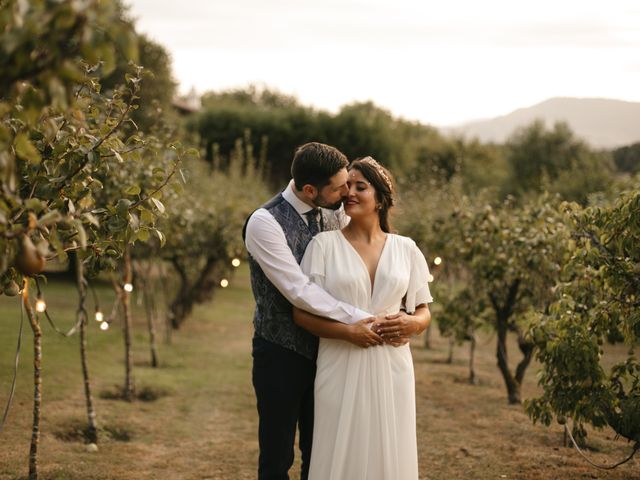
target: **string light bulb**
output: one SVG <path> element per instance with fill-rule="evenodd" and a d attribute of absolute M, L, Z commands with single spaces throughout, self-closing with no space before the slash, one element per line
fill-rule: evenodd
<path fill-rule="evenodd" d="M 100 329 L 104 331 L 108 330 L 109 328 L 109 323 L 105 321 L 103 321 L 100 325 Z"/>
<path fill-rule="evenodd" d="M 133 291 L 133 285 L 130 283 L 125 283 L 123 287 L 125 291 L 130 293 L 131 292 Z"/>
<path fill-rule="evenodd" d="M 437 266 L 441 264 L 442 262 L 442 258 L 438 256 L 434 258 L 434 264 Z"/>
<path fill-rule="evenodd" d="M 434 279 L 433 275 L 429 274 L 428 279 L 427 279 L 430 284 L 431 281 L 432 283 Z"/>
<path fill-rule="evenodd" d="M 103 322 L 104 318 L 104 317 L 103 313 L 99 310 L 96 310 L 95 315 L 95 320 L 98 322 Z"/>
<path fill-rule="evenodd" d="M 227 288 L 229 285 L 229 281 L 226 279 L 222 279 L 220 283 L 220 286 L 223 288 Z"/>
<path fill-rule="evenodd" d="M 237 268 L 238 267 L 240 266 L 241 262 L 239 258 L 234 258 L 231 263 L 232 263 L 232 266 Z"/>
<path fill-rule="evenodd" d="M 35 308 L 38 313 L 44 313 L 47 307 L 45 301 L 42 299 L 44 298 L 38 297 L 35 304 Z"/>

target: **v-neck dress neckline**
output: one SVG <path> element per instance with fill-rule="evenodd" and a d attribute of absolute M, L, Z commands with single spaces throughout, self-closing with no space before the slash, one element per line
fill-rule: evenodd
<path fill-rule="evenodd" d="M 353 245 L 347 238 L 341 230 L 339 230 L 339 235 L 348 246 L 352 252 L 359 260 L 365 272 L 367 280 L 367 284 L 369 287 L 369 295 L 370 301 L 373 301 L 375 289 L 379 282 L 377 280 L 379 268 L 387 249 L 387 245 L 389 242 L 389 233 L 385 234 L 385 241 L 378 258 L 373 277 L 373 283 L 372 283 L 370 274 L 364 259 Z"/>

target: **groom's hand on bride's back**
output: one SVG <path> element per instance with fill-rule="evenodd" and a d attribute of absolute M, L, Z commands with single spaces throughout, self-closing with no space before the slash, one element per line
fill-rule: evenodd
<path fill-rule="evenodd" d="M 371 326 L 376 319 L 375 317 L 371 317 L 349 325 L 349 334 L 347 338 L 350 343 L 363 348 L 367 348 L 373 346 L 381 345 L 384 343 L 384 339 L 371 329 Z"/>

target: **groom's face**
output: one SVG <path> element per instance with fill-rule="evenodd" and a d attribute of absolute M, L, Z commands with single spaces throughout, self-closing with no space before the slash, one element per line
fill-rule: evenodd
<path fill-rule="evenodd" d="M 330 178 L 329 184 L 319 189 L 315 199 L 313 201 L 316 206 L 319 207 L 336 210 L 342 205 L 343 200 L 348 194 L 348 185 L 347 187 L 348 173 L 345 167 Z"/>

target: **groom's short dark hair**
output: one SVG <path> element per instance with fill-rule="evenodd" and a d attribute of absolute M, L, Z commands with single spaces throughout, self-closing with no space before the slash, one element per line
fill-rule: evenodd
<path fill-rule="evenodd" d="M 329 183 L 330 178 L 348 165 L 347 157 L 335 147 L 317 142 L 310 142 L 298 147 L 295 152 L 291 168 L 291 174 L 297 190 L 301 191 L 304 185 L 310 184 L 319 189 L 323 187 Z"/>

